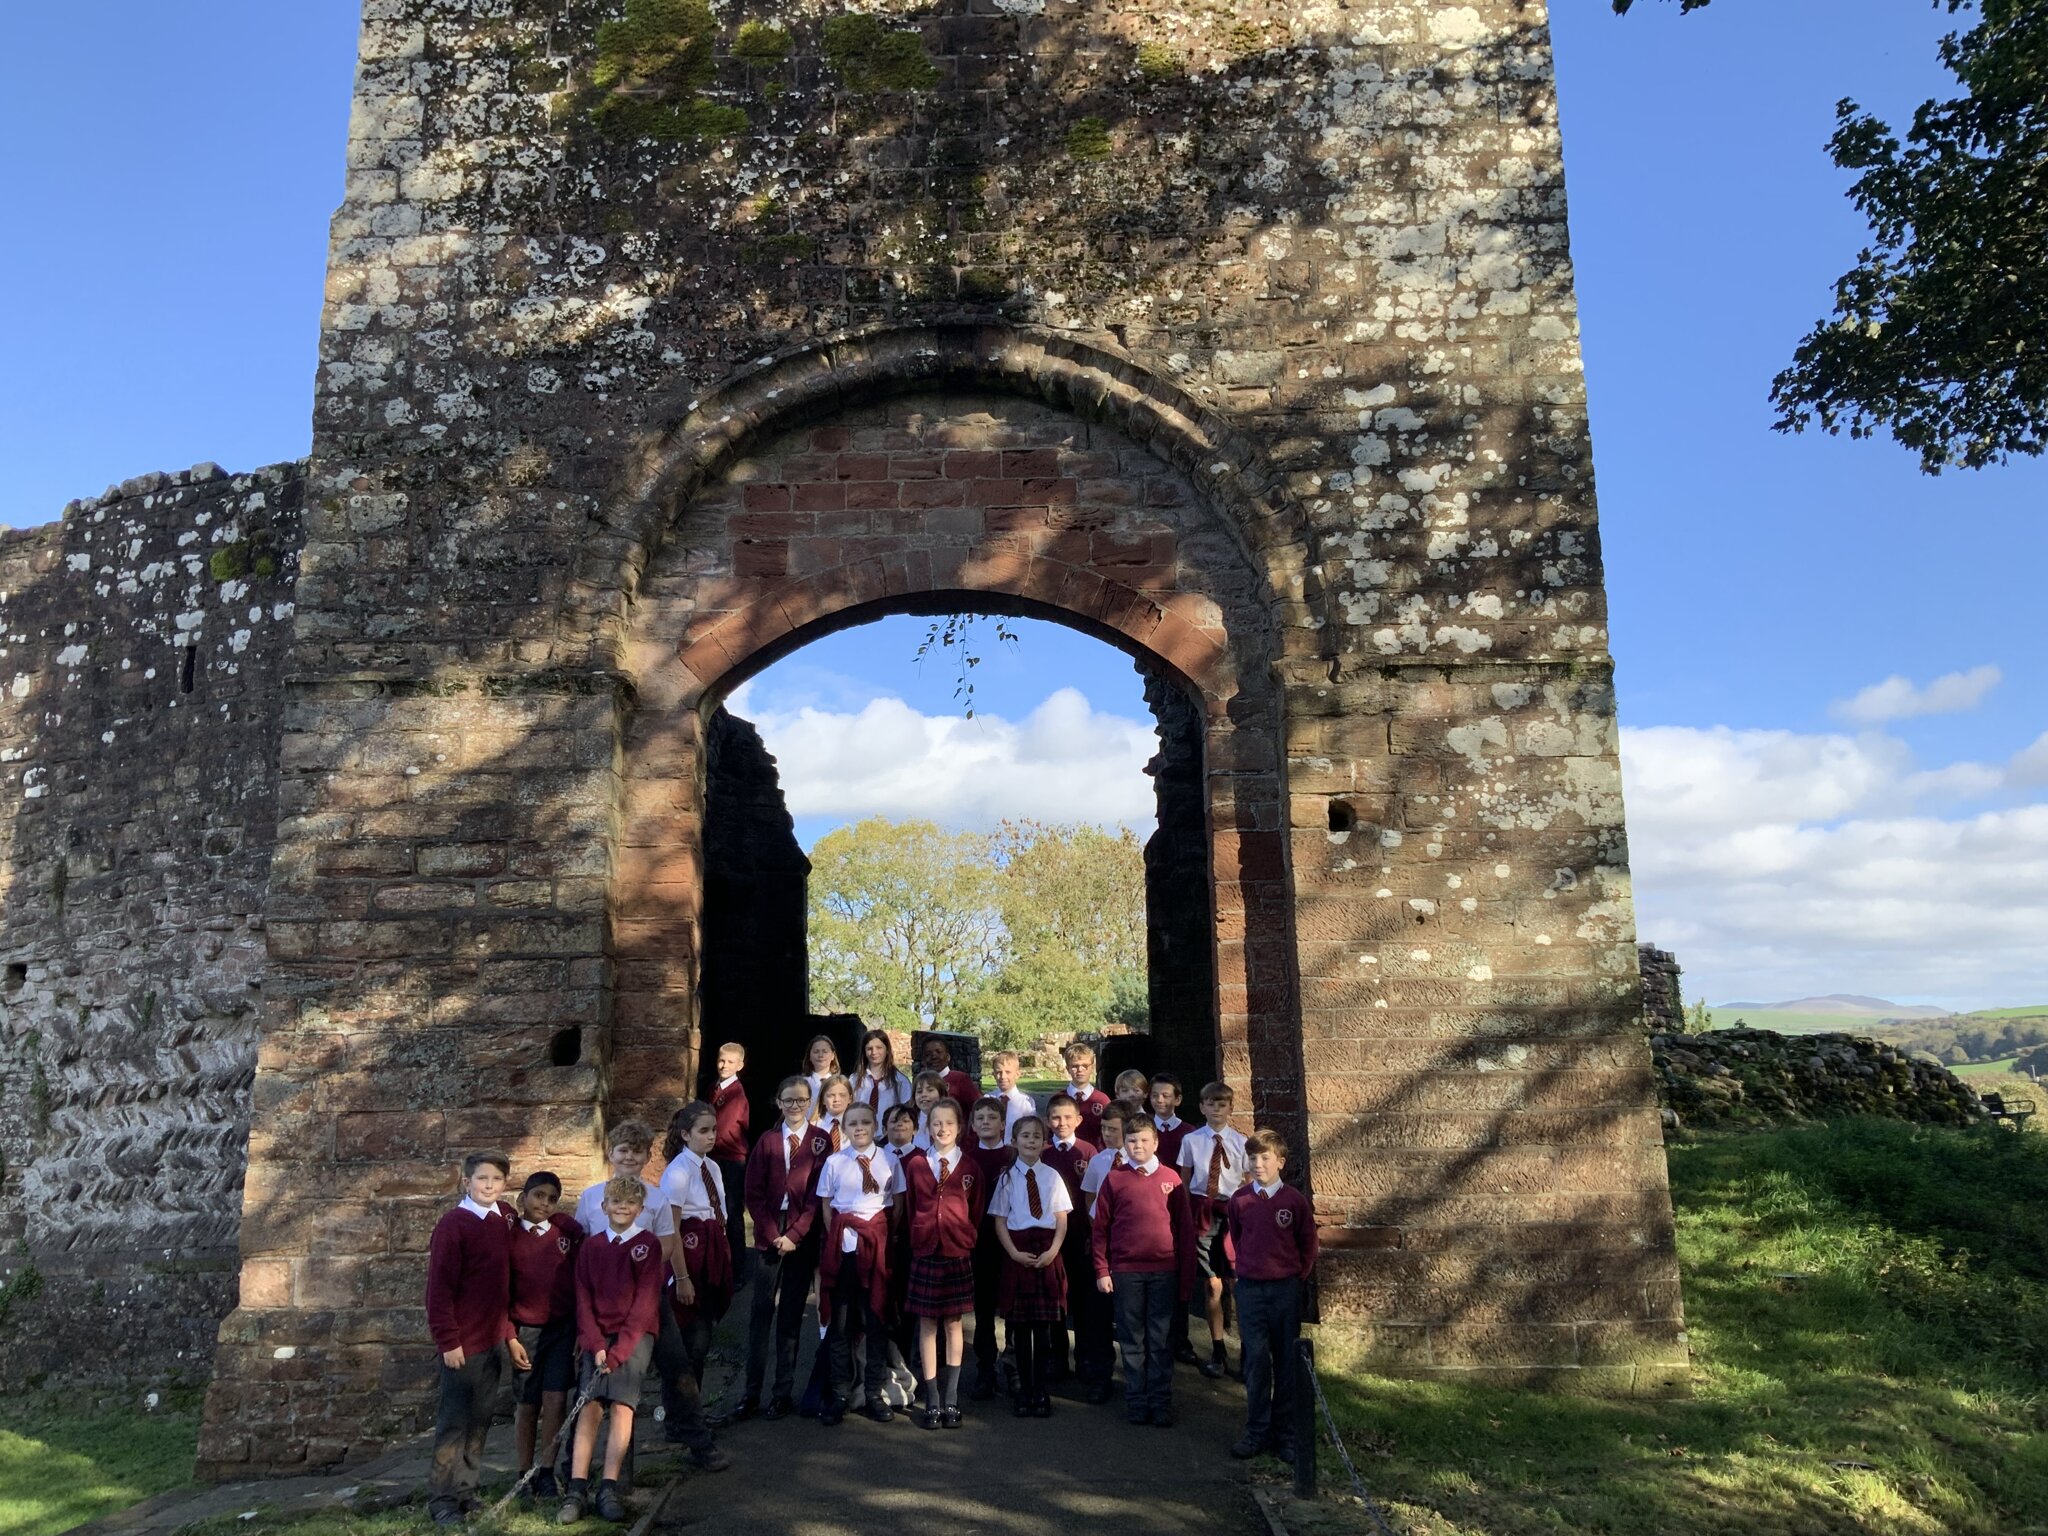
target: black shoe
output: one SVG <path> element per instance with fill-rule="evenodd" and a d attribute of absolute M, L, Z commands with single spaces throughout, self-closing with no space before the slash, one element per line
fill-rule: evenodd
<path fill-rule="evenodd" d="M 916 1420 L 918 1427 L 927 1430 L 936 1430 L 941 1427 L 942 1411 L 938 1407 L 926 1406 L 918 1412 Z"/>
<path fill-rule="evenodd" d="M 713 1429 L 726 1429 L 744 1422 L 754 1417 L 760 1410 L 760 1405 L 757 1397 L 750 1395 L 745 1397 L 732 1409 L 710 1421 Z"/>
<path fill-rule="evenodd" d="M 1097 1381 L 1089 1385 L 1085 1394 L 1085 1400 L 1088 1404 L 1097 1406 L 1107 1403 L 1113 1394 L 1113 1385 L 1107 1381 Z"/>
<path fill-rule="evenodd" d="M 1032 1404 L 1032 1417 L 1042 1419 L 1049 1418 L 1053 1412 L 1049 1395 L 1042 1395 Z"/>
<path fill-rule="evenodd" d="M 1194 1365 L 1199 1364 L 1199 1360 L 1191 1344 L 1183 1342 L 1175 1346 L 1173 1350 L 1173 1359 L 1177 1364 Z"/>
<path fill-rule="evenodd" d="M 1127 1423 L 1137 1426 L 1148 1425 L 1151 1421 L 1151 1416 L 1149 1410 L 1138 1407 L 1127 1407 L 1126 1414 Z"/>
<path fill-rule="evenodd" d="M 622 1523 L 627 1520 L 628 1514 L 624 1501 L 615 1483 L 605 1482 L 599 1486 L 594 1503 L 595 1511 L 600 1519 L 613 1523 Z"/>
<path fill-rule="evenodd" d="M 1273 1449 L 1273 1454 L 1282 1462 L 1290 1466 L 1294 1464 L 1296 1459 L 1296 1448 L 1292 1442 L 1284 1442 Z"/>
<path fill-rule="evenodd" d="M 556 1520 L 558 1524 L 571 1525 L 581 1522 L 585 1516 L 586 1500 L 584 1495 L 572 1490 L 563 1499 L 557 1511 Z"/>
<path fill-rule="evenodd" d="M 1162 1406 L 1153 1410 L 1150 1416 L 1150 1422 L 1154 1427 L 1172 1428 L 1177 1424 L 1177 1418 L 1171 1406 Z"/>
<path fill-rule="evenodd" d="M 862 1411 L 865 1417 L 878 1424 L 892 1423 L 897 1416 L 887 1403 L 877 1398 L 872 1398 Z"/>
<path fill-rule="evenodd" d="M 529 1495 L 536 1500 L 556 1500 L 560 1495 L 559 1485 L 551 1468 L 543 1468 L 535 1471 L 528 1485 Z"/>
<path fill-rule="evenodd" d="M 1240 1460 L 1247 1460 L 1261 1455 L 1266 1448 L 1264 1440 L 1250 1435 L 1246 1435 L 1233 1444 L 1230 1450 L 1231 1457 Z"/>
<path fill-rule="evenodd" d="M 1020 1396 L 1013 1401 L 1013 1416 L 1019 1418 L 1028 1418 L 1032 1414 L 1033 1405 L 1030 1400 Z"/>
<path fill-rule="evenodd" d="M 1200 1362 L 1198 1366 L 1199 1373 L 1206 1379 L 1214 1380 L 1223 1378 L 1226 1373 L 1226 1362 L 1221 1358 L 1213 1357 L 1208 1360 Z"/>
<path fill-rule="evenodd" d="M 760 1415 L 763 1420 L 772 1422 L 794 1415 L 797 1406 L 789 1396 L 777 1395 L 761 1410 Z"/>
<path fill-rule="evenodd" d="M 980 1401 L 991 1399 L 996 1395 L 996 1385 L 993 1370 L 985 1374 L 978 1371 L 970 1395 L 971 1400 Z"/>
<path fill-rule="evenodd" d="M 846 1412 L 846 1406 L 843 1400 L 834 1399 L 828 1401 L 818 1417 L 821 1425 L 825 1427 L 836 1427 L 843 1422 Z"/>
<path fill-rule="evenodd" d="M 431 1509 L 432 1523 L 438 1526 L 447 1525 L 461 1525 L 464 1519 L 460 1504 L 440 1504 Z"/>
<path fill-rule="evenodd" d="M 732 1464 L 730 1456 L 714 1444 L 693 1450 L 690 1457 L 692 1464 L 702 1471 L 717 1472 L 729 1469 Z"/>
<path fill-rule="evenodd" d="M 961 1427 L 963 1422 L 963 1413 L 958 1407 L 946 1407 L 941 1411 L 940 1424 L 947 1429 L 957 1429 Z"/>

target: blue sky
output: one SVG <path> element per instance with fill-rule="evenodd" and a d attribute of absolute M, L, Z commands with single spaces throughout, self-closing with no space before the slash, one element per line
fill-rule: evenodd
<path fill-rule="evenodd" d="M 1680 951 L 1692 990 L 1716 998 L 1851 990 L 1970 1006 L 2048 1000 L 2048 703 L 2039 585 L 2048 543 L 2048 464 L 1926 479 L 1896 446 L 1772 434 L 1766 390 L 1864 237 L 1823 148 L 1841 95 L 1898 119 L 1946 85 L 1932 46 L 1949 21 L 1921 0 L 1722 0 L 1690 18 L 1649 0 L 1619 20 L 1602 0 L 1558 0 L 1554 22 L 1643 934 Z M 78 17 L 38 7 L 11 18 L 0 86 L 13 240 L 0 243 L 0 281 L 15 298 L 0 336 L 1 522 L 35 524 L 120 477 L 210 459 L 240 469 L 306 452 L 326 221 L 339 197 L 357 0 L 216 0 L 194 7 L 107 0 L 91 21 L 89 89 L 81 91 Z M 982 670 L 980 721 L 960 721 L 944 666 L 908 664 L 921 625 L 901 621 L 833 637 L 762 675 L 744 697 L 785 759 L 807 836 L 862 810 L 926 804 L 964 822 L 1015 809 L 1142 819 L 1142 700 L 1126 659 L 1080 636 L 1039 626 Z M 980 765 L 948 799 L 914 760 L 965 751 Z M 906 764 L 891 777 L 882 744 L 899 744 Z"/>

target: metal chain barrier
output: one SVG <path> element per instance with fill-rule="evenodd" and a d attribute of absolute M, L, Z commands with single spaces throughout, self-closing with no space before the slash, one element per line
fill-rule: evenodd
<path fill-rule="evenodd" d="M 1372 1497 L 1348 1452 L 1316 1371 L 1314 1341 L 1305 1338 L 1298 1342 L 1296 1382 L 1296 1423 L 1306 1426 L 1308 1433 L 1298 1433 L 1294 1484 L 1297 1497 L 1314 1497 L 1317 1484 L 1317 1463 L 1314 1421 L 1319 1414 L 1330 1443 L 1348 1474 L 1355 1495 L 1381 1536 L 1398 1536 L 1378 1502 Z"/>

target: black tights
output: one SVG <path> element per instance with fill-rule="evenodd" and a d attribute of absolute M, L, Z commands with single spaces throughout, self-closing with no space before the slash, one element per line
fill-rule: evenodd
<path fill-rule="evenodd" d="M 1014 1349 L 1020 1396 L 1028 1403 L 1049 1396 L 1048 1375 L 1052 1357 L 1052 1324 L 1048 1321 L 1021 1322 L 1012 1319 L 1008 1324 L 1010 1340 Z"/>

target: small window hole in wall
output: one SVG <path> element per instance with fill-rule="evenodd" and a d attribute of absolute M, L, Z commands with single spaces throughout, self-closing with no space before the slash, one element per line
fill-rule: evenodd
<path fill-rule="evenodd" d="M 25 986 L 28 968 L 26 962 L 9 962 L 6 967 L 4 989 L 9 994 L 18 992 Z"/>
<path fill-rule="evenodd" d="M 580 1061 L 581 1049 L 581 1027 L 570 1027 L 556 1031 L 551 1039 L 549 1055 L 551 1064 L 560 1067 L 574 1066 Z"/>
<path fill-rule="evenodd" d="M 1347 834 L 1355 830 L 1357 823 L 1357 816 L 1355 808 L 1347 802 L 1333 799 L 1328 804 L 1328 823 L 1329 831 L 1334 834 Z"/>
<path fill-rule="evenodd" d="M 197 646 L 188 644 L 183 651 L 180 679 L 180 692 L 185 695 L 193 694 L 195 682 Z"/>

